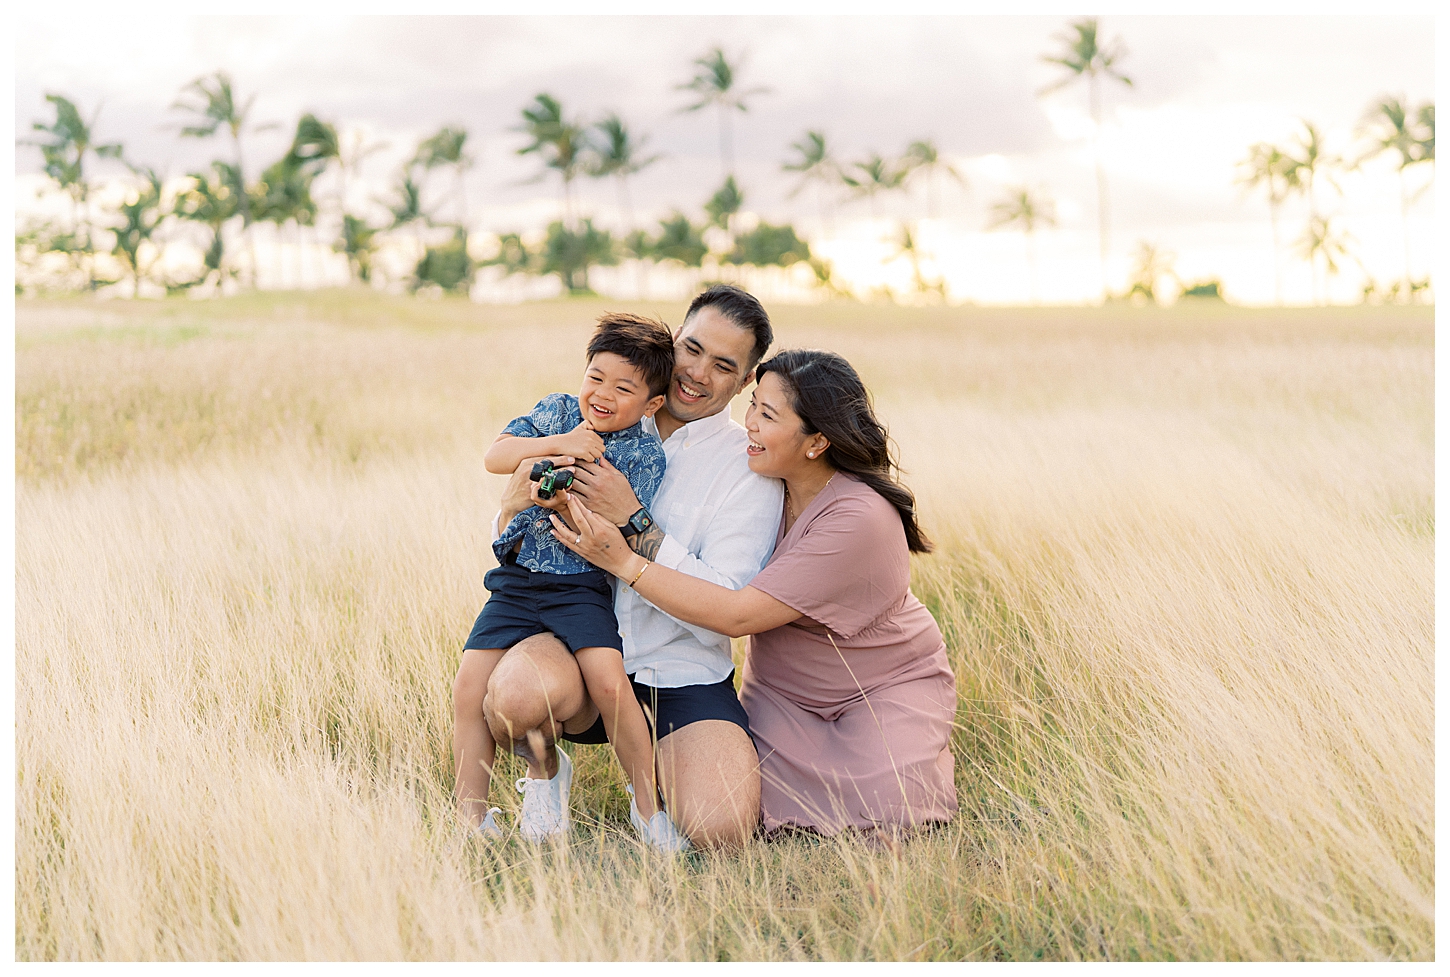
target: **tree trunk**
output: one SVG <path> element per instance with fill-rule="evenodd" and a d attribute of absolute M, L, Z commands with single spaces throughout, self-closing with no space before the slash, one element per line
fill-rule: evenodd
<path fill-rule="evenodd" d="M 455 165 L 455 179 L 458 198 L 458 224 L 466 230 L 468 217 L 465 187 L 462 164 Z"/>
<path fill-rule="evenodd" d="M 1276 305 L 1283 306 L 1283 300 L 1279 237 L 1277 229 L 1277 205 L 1271 196 L 1270 202 L 1271 216 L 1271 231 L 1273 247 L 1273 256 L 1275 276 L 1275 295 Z"/>
<path fill-rule="evenodd" d="M 1035 244 L 1032 233 L 1028 231 L 1025 236 L 1027 245 L 1029 265 L 1029 288 L 1030 304 L 1034 306 L 1038 305 Z"/>
<path fill-rule="evenodd" d="M 722 102 L 718 106 L 720 114 L 720 123 L 722 167 L 724 171 L 722 179 L 728 179 L 733 171 L 733 160 L 730 143 L 730 130 L 728 108 Z"/>
<path fill-rule="evenodd" d="M 256 261 L 252 235 L 249 231 L 251 223 L 250 206 L 245 183 L 245 176 L 239 131 L 234 129 L 233 134 L 236 153 L 239 198 L 238 203 L 243 222 L 242 234 L 248 260 L 248 275 L 250 287 L 256 289 Z"/>
<path fill-rule="evenodd" d="M 1411 277 L 1410 241 L 1408 225 L 1408 202 L 1406 192 L 1403 165 L 1398 171 L 1404 245 L 1405 280 L 1407 300 L 1412 300 L 1413 293 L 1411 289 L 1412 275 Z"/>
<path fill-rule="evenodd" d="M 1093 143 L 1098 195 L 1098 210 L 1100 241 L 1100 264 L 1102 279 L 1102 295 L 1105 302 L 1110 293 L 1108 281 L 1107 265 L 1109 249 L 1109 224 L 1107 184 L 1102 162 L 1100 139 L 1100 109 L 1096 74 L 1090 74 L 1089 79 L 1090 107 L 1094 123 Z"/>

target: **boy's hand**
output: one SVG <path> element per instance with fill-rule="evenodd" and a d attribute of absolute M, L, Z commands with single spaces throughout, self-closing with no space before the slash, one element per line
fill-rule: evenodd
<path fill-rule="evenodd" d="M 567 434 L 556 436 L 555 446 L 559 449 L 560 453 L 572 456 L 577 459 L 595 461 L 602 457 L 604 452 L 604 444 L 601 437 L 592 429 L 587 419 Z"/>
<path fill-rule="evenodd" d="M 499 527 L 500 531 L 519 513 L 535 504 L 554 509 L 549 503 L 555 500 L 540 501 L 536 498 L 537 483 L 531 481 L 529 476 L 535 463 L 546 458 L 556 466 L 571 466 L 575 460 L 572 456 L 556 455 L 555 456 L 533 457 L 527 458 L 522 461 L 511 476 L 500 499 Z"/>

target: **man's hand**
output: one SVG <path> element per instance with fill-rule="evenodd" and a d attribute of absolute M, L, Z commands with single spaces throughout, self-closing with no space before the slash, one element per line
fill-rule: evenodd
<path fill-rule="evenodd" d="M 641 506 L 628 480 L 608 459 L 601 456 L 597 463 L 581 461 L 575 465 L 575 481 L 570 491 L 580 499 L 590 511 L 608 520 L 617 526 L 623 525 Z"/>
<path fill-rule="evenodd" d="M 562 453 L 581 460 L 595 460 L 603 457 L 604 444 L 599 434 L 594 431 L 587 419 L 566 434 L 554 436 L 552 445 Z"/>
<path fill-rule="evenodd" d="M 500 500 L 499 531 L 503 529 L 517 515 L 534 504 L 557 510 L 565 510 L 567 505 L 561 492 L 549 500 L 540 500 L 537 496 L 537 483 L 530 480 L 529 476 L 535 463 L 546 457 L 531 457 L 523 460 L 510 477 Z M 572 456 L 557 455 L 546 458 L 558 467 L 572 465 L 575 460 Z"/>

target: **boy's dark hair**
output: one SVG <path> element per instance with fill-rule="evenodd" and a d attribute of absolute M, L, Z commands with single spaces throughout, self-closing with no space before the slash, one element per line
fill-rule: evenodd
<path fill-rule="evenodd" d="M 598 319 L 598 324 L 587 348 L 587 358 L 591 360 L 598 353 L 607 352 L 619 355 L 642 373 L 651 397 L 663 394 L 667 389 L 674 365 L 674 342 L 668 327 L 660 321 L 629 313 L 606 313 Z"/>
<path fill-rule="evenodd" d="M 749 372 L 762 358 L 773 342 L 773 332 L 769 318 L 761 303 L 751 294 L 733 285 L 725 284 L 716 284 L 697 295 L 688 308 L 684 321 L 688 321 L 699 309 L 711 307 L 716 309 L 737 327 L 752 332 L 755 338 L 754 346 L 745 372 Z"/>

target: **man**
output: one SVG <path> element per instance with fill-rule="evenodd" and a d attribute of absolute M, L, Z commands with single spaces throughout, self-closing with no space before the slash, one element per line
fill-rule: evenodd
<path fill-rule="evenodd" d="M 780 484 L 748 470 L 745 430 L 729 418 L 729 403 L 745 388 L 773 338 L 768 316 L 755 298 L 734 286 L 718 285 L 695 297 L 675 338 L 676 361 L 664 408 L 652 420 L 666 452 L 667 469 L 652 511 L 643 510 L 625 478 L 609 464 L 578 463 L 573 492 L 588 508 L 620 526 L 636 551 L 661 564 L 737 590 L 758 574 L 773 549 L 783 502 Z M 667 851 L 687 847 L 676 826 L 698 847 L 730 847 L 745 843 L 758 820 L 760 789 L 757 755 L 735 692 L 729 638 L 669 618 L 617 580 L 615 606 L 623 640 L 625 666 L 657 739 L 656 762 L 666 810 L 635 826 L 650 844 Z M 489 677 L 484 713 L 496 742 L 511 742 L 529 762 L 519 828 L 532 838 L 567 832 L 571 764 L 554 745 L 557 736 L 576 742 L 605 742 L 597 709 L 589 699 L 574 659 L 554 636 L 543 633 L 512 647 Z M 498 519 L 500 526 L 538 499 L 531 497 L 525 462 L 507 487 Z"/>

